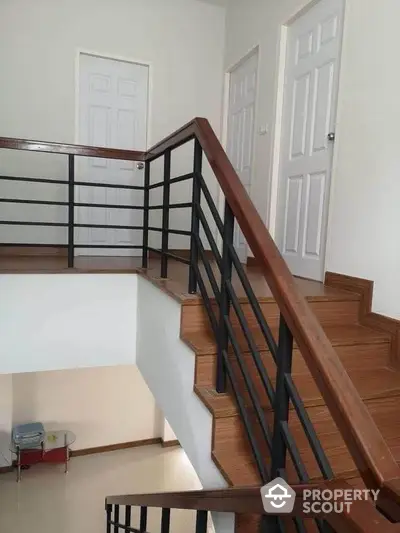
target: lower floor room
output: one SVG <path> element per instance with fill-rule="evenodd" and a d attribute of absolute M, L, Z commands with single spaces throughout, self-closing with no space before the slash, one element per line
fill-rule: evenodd
<path fill-rule="evenodd" d="M 48 533 L 56 531 L 60 533 L 98 533 L 106 530 L 104 498 L 109 495 L 170 491 L 198 490 L 202 488 L 199 480 L 183 449 L 178 446 L 163 448 L 160 443 L 136 448 L 70 458 L 69 473 L 65 475 L 62 465 L 39 464 L 22 471 L 21 483 L 16 482 L 15 471 L 0 475 L 0 531 L 11 533 L 19 533 L 26 531 L 33 533 Z M 171 530 L 177 533 L 194 532 L 195 512 L 175 510 L 171 514 Z M 161 510 L 157 509 L 149 509 L 148 520 L 148 531 L 159 532 Z M 132 524 L 138 526 L 139 510 L 133 509 Z"/>

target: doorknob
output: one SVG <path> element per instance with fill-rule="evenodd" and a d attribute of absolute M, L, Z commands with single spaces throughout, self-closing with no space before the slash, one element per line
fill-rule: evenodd
<path fill-rule="evenodd" d="M 145 166 L 143 162 L 137 162 L 136 166 L 138 170 L 140 170 L 144 169 L 144 165 Z"/>
<path fill-rule="evenodd" d="M 336 138 L 335 132 L 330 132 L 327 137 L 328 139 L 328 141 L 333 142 L 335 141 L 335 136 Z"/>

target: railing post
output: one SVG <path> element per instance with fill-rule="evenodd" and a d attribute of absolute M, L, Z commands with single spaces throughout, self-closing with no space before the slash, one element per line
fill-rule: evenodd
<path fill-rule="evenodd" d="M 140 533 L 142 533 L 146 532 L 147 526 L 147 507 L 145 506 L 141 506 L 140 515 L 140 524 L 139 529 Z"/>
<path fill-rule="evenodd" d="M 132 510 L 131 506 L 127 505 L 125 509 L 125 531 L 128 532 L 130 527 L 131 527 L 131 510 Z"/>
<path fill-rule="evenodd" d="M 145 164 L 144 183 L 144 199 L 143 222 L 143 240 L 142 247 L 143 245 L 142 254 L 142 268 L 148 268 L 148 245 L 149 211 L 149 204 L 150 192 L 149 188 L 150 182 L 150 162 L 146 160 Z"/>
<path fill-rule="evenodd" d="M 68 158 L 68 268 L 74 268 L 74 201 L 75 203 L 74 196 L 75 163 L 73 155 L 69 155 Z"/>
<path fill-rule="evenodd" d="M 282 427 L 283 424 L 288 424 L 290 398 L 285 385 L 285 375 L 291 374 L 292 368 L 293 340 L 293 336 L 283 316 L 280 316 L 278 349 L 277 354 L 277 368 L 274 409 L 274 425 L 272 441 L 271 462 L 271 480 L 278 476 L 284 477 L 284 471 L 286 466 L 287 446 L 283 436 Z"/>
<path fill-rule="evenodd" d="M 207 533 L 207 528 L 208 512 L 204 510 L 198 510 L 196 514 L 196 526 L 195 533 Z"/>
<path fill-rule="evenodd" d="M 106 504 L 106 533 L 111 533 L 111 529 L 112 511 L 112 505 L 108 504 Z"/>
<path fill-rule="evenodd" d="M 194 295 L 197 291 L 197 279 L 195 265 L 198 265 L 198 250 L 196 238 L 199 234 L 199 217 L 197 208 L 200 203 L 201 196 L 200 179 L 202 172 L 202 162 L 203 152 L 199 141 L 195 138 L 194 151 L 193 185 L 192 196 L 191 230 L 190 258 L 189 283 L 188 292 Z"/>
<path fill-rule="evenodd" d="M 161 533 L 169 533 L 170 529 L 170 508 L 164 508 L 162 509 L 161 526 Z"/>
<path fill-rule="evenodd" d="M 119 531 L 119 505 L 115 505 L 114 508 L 114 533 L 118 533 Z"/>
<path fill-rule="evenodd" d="M 161 258 L 161 278 L 167 278 L 168 274 L 168 256 L 166 255 L 168 251 L 169 233 L 169 215 L 170 193 L 170 184 L 171 162 L 171 149 L 169 149 L 165 152 L 164 159 L 164 175 L 163 198 L 162 221 L 162 245 L 161 249 L 162 253 Z"/>
<path fill-rule="evenodd" d="M 228 332 L 225 321 L 225 317 L 229 317 L 230 307 L 230 297 L 226 286 L 227 282 L 231 282 L 232 272 L 232 259 L 228 248 L 233 245 L 234 227 L 234 215 L 227 201 L 226 200 L 225 205 L 223 235 L 221 275 L 220 303 L 219 306 L 219 327 L 217 343 L 218 349 L 217 359 L 216 386 L 217 393 L 223 393 L 226 389 L 226 373 L 223 352 L 227 352 L 229 343 Z"/>

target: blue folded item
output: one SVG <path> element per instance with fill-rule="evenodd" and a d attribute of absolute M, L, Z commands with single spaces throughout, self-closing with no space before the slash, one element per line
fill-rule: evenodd
<path fill-rule="evenodd" d="M 20 449 L 28 449 L 34 447 L 39 447 L 43 443 L 45 434 L 43 423 L 37 422 L 35 423 L 31 423 L 19 425 L 15 426 L 12 431 L 12 440 L 15 446 L 19 446 Z"/>

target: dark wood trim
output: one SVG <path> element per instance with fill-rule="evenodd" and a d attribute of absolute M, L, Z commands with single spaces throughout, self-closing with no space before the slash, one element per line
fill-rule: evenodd
<path fill-rule="evenodd" d="M 153 438 L 121 443 L 103 446 L 89 448 L 76 450 L 71 450 L 71 457 L 76 457 L 95 454 L 127 449 L 145 446 L 158 444 L 162 444 L 162 439 L 159 437 Z"/>
<path fill-rule="evenodd" d="M 372 304 L 374 283 L 373 281 L 331 272 L 327 272 L 325 276 L 325 285 L 335 288 L 349 291 L 361 295 L 359 320 L 361 324 L 371 328 L 380 330 L 391 335 L 391 351 L 389 363 L 393 368 L 400 369 L 400 321 L 377 313 L 372 312 Z"/>
<path fill-rule="evenodd" d="M 178 440 L 174 440 L 166 441 L 162 440 L 161 443 L 161 445 L 163 448 L 174 447 L 180 446 L 180 442 Z"/>
<path fill-rule="evenodd" d="M 200 510 L 235 513 L 236 515 L 247 514 L 260 515 L 264 514 L 260 492 L 260 487 L 249 487 L 247 488 L 231 488 L 227 489 L 145 494 L 140 494 L 120 496 L 111 496 L 106 498 L 106 505 L 139 506 L 162 508 Z M 310 513 L 305 515 L 303 511 L 303 490 L 313 488 L 328 489 L 332 490 L 337 489 L 346 490 L 352 487 L 345 482 L 336 480 L 320 484 L 314 484 L 292 486 L 296 493 L 295 507 L 291 516 L 310 518 L 314 517 L 323 518 L 337 531 L 341 533 L 400 533 L 400 524 L 393 524 L 377 511 L 373 504 L 367 501 L 354 501 L 349 509 L 342 513 L 320 514 L 314 515 Z"/>
<path fill-rule="evenodd" d="M 289 327 L 311 373 L 366 485 L 370 488 L 380 487 L 384 481 L 400 477 L 400 469 L 388 446 L 324 331 L 296 283 L 287 265 L 231 163 L 208 121 L 203 118 L 196 118 L 151 148 L 146 155 L 146 160 L 162 155 L 166 149 L 175 147 L 194 137 L 198 139 L 227 201 L 262 272 L 286 322 Z"/>
<path fill-rule="evenodd" d="M 31 140 L 25 139 L 19 139 L 4 137 L 0 137 L 0 148 L 8 149 L 60 154 L 102 158 L 141 161 L 145 160 L 145 152 L 140 151 L 126 150 L 70 144 Z"/>
<path fill-rule="evenodd" d="M 36 256 L 67 257 L 67 249 L 63 247 L 43 247 L 33 246 L 31 247 L 15 246 L 9 245 L 11 246 L 6 246 L 0 247 L 0 256 L 12 257 L 21 256 L 25 257 L 32 256 Z"/>

